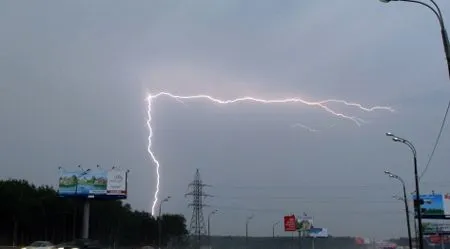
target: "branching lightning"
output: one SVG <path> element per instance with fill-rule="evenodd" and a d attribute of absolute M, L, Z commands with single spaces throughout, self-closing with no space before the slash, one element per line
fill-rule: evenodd
<path fill-rule="evenodd" d="M 147 100 L 148 107 L 147 112 L 148 116 L 147 125 L 149 130 L 148 143 L 148 152 L 152 161 L 156 168 L 156 189 L 154 193 L 154 198 L 151 210 L 153 217 L 155 213 L 155 208 L 158 202 L 158 196 L 160 189 L 160 164 L 155 155 L 152 149 L 152 142 L 153 132 L 151 124 L 152 120 L 152 105 L 153 101 L 160 97 L 166 97 L 171 98 L 184 104 L 183 100 L 193 100 L 200 99 L 207 100 L 214 103 L 223 105 L 241 102 L 252 102 L 264 104 L 276 104 L 295 103 L 299 103 L 304 105 L 317 107 L 322 109 L 334 116 L 354 122 L 358 126 L 365 122 L 363 119 L 336 111 L 329 107 L 328 104 L 334 103 L 356 108 L 366 112 L 370 112 L 378 110 L 383 110 L 391 112 L 395 111 L 390 107 L 383 106 L 365 107 L 360 104 L 343 100 L 332 99 L 324 100 L 316 102 L 312 102 L 299 98 L 271 99 L 264 99 L 252 97 L 243 97 L 225 100 L 220 99 L 207 95 L 202 94 L 198 95 L 183 96 L 177 95 L 167 92 L 160 92 L 153 95 L 148 95 Z"/>

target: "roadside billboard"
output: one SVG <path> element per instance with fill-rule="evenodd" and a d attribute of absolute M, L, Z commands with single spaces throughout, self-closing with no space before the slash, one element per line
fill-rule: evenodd
<path fill-rule="evenodd" d="M 436 223 L 429 222 L 425 222 L 422 224 L 424 236 L 425 235 L 432 235 L 437 234 L 446 235 L 450 235 L 450 224 Z"/>
<path fill-rule="evenodd" d="M 327 228 L 317 228 L 313 227 L 308 231 L 309 233 L 309 237 L 320 238 L 324 238 L 329 237 Z"/>
<path fill-rule="evenodd" d="M 287 232 L 293 232 L 297 230 L 296 221 L 295 215 L 292 215 L 288 216 L 284 216 L 284 230 Z"/>
<path fill-rule="evenodd" d="M 438 235 L 434 234 L 434 235 L 425 236 L 425 240 L 429 246 L 434 246 L 439 245 L 446 244 L 450 243 L 450 237 L 445 235 Z"/>
<path fill-rule="evenodd" d="M 421 206 L 421 212 L 422 218 L 427 219 L 441 219 L 446 217 L 444 216 L 449 216 L 450 214 L 450 201 L 444 201 L 444 195 L 440 194 L 426 194 L 424 195 L 420 195 L 420 199 L 423 200 L 423 204 Z M 413 199 L 416 200 L 415 195 L 413 195 Z M 449 206 L 446 209 L 445 205 Z M 417 213 L 416 216 L 417 218 Z"/>
<path fill-rule="evenodd" d="M 443 200 L 444 212 L 445 216 L 450 216 L 450 194 L 447 193 L 443 195 Z"/>
<path fill-rule="evenodd" d="M 298 224 L 297 226 L 298 230 L 302 231 L 306 231 L 310 230 L 313 226 L 313 218 L 309 216 L 304 216 L 298 219 Z"/>
<path fill-rule="evenodd" d="M 60 170 L 58 193 L 60 197 L 80 197 L 116 199 L 126 199 L 127 195 L 127 170 L 113 169 L 108 170 L 100 169 L 96 169 L 94 170 L 88 170 L 84 171 L 82 170 L 72 171 Z"/>

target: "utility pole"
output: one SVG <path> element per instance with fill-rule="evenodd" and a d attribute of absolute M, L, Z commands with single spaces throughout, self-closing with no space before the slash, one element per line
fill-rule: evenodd
<path fill-rule="evenodd" d="M 195 174 L 194 180 L 189 184 L 190 192 L 185 195 L 188 196 L 192 196 L 193 200 L 188 206 L 193 208 L 193 211 L 190 224 L 190 231 L 197 239 L 197 243 L 196 247 L 200 249 L 201 236 L 206 233 L 205 228 L 203 212 L 203 208 L 207 206 L 203 203 L 204 197 L 211 197 L 211 195 L 206 194 L 203 190 L 204 187 L 209 185 L 203 184 L 200 175 L 198 168 Z"/>
<path fill-rule="evenodd" d="M 160 202 L 159 207 L 158 224 L 158 247 L 161 248 L 162 246 L 162 215 L 161 217 L 162 205 L 163 203 L 169 201 L 169 200 L 171 197 L 172 196 L 168 196 Z"/>
<path fill-rule="evenodd" d="M 209 248 L 212 248 L 211 241 L 210 223 L 210 219 L 212 215 L 217 213 L 218 211 L 217 209 L 213 211 L 208 215 L 207 225 L 207 229 L 208 241 Z"/>
<path fill-rule="evenodd" d="M 252 220 L 254 216 L 253 213 L 251 216 L 247 217 L 246 222 L 245 232 L 245 236 L 246 248 L 248 248 L 248 227 L 250 220 Z"/>

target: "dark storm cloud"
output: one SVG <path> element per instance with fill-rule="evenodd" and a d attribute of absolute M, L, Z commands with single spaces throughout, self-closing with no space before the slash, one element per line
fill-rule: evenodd
<path fill-rule="evenodd" d="M 314 216 L 316 225 L 327 227 L 332 235 L 395 236 L 404 235 L 402 205 L 390 199 L 399 189 L 399 185 L 382 175 L 383 170 L 388 168 L 407 179 L 408 187 L 412 187 L 412 173 L 409 150 L 391 142 L 382 133 L 391 130 L 413 140 L 418 148 L 421 166 L 425 163 L 441 120 L 449 91 L 438 26 L 433 16 L 424 9 L 400 4 L 383 5 L 377 1 L 282 1 L 226 1 L 212 2 L 138 1 L 132 3 L 115 1 L 77 2 L 27 2 L 5 1 L 0 4 L 0 121 L 2 170 L 4 177 L 22 177 L 40 184 L 56 184 L 57 166 L 73 167 L 78 164 L 127 167 L 131 169 L 129 202 L 136 208 L 149 210 L 155 179 L 154 168 L 146 152 L 146 93 L 165 90 L 184 95 L 205 92 L 223 98 L 251 95 L 268 97 L 299 96 L 312 100 L 340 98 L 369 105 L 392 105 L 398 112 L 363 113 L 354 109 L 332 106 L 341 111 L 353 112 L 371 122 L 361 127 L 334 117 L 318 109 L 310 109 L 303 106 L 268 106 L 246 104 L 223 107 L 196 102 L 181 103 L 168 99 L 159 99 L 153 104 L 154 149 L 162 164 L 161 196 L 170 195 L 174 197 L 165 207 L 166 211 L 184 213 L 190 220 L 190 214 L 184 194 L 196 168 L 200 168 L 204 181 L 214 186 L 207 191 L 217 196 L 207 200 L 211 205 L 219 207 L 221 213 L 215 218 L 213 234 L 244 234 L 244 218 L 254 212 L 250 234 L 265 235 L 271 233 L 271 224 L 287 212 L 308 213 Z M 449 136 L 446 132 L 432 165 L 424 180 L 424 191 L 447 191 Z M 297 122 L 322 131 L 317 134 L 289 127 Z M 442 2 L 442 10 L 450 9 L 449 3 Z"/>

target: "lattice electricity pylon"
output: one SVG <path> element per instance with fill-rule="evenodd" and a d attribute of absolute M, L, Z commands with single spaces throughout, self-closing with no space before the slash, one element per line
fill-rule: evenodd
<path fill-rule="evenodd" d="M 200 175 L 199 171 L 197 168 L 194 179 L 189 185 L 190 192 L 187 193 L 186 196 L 193 196 L 193 200 L 189 205 L 189 207 L 193 207 L 193 211 L 190 224 L 190 233 L 197 238 L 197 241 L 200 242 L 201 236 L 206 234 L 206 228 L 203 213 L 203 208 L 209 205 L 204 205 L 204 198 L 212 196 L 207 194 L 203 191 L 203 188 L 210 185 L 203 184 Z"/>

